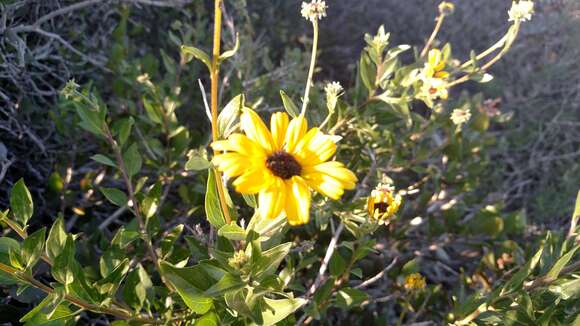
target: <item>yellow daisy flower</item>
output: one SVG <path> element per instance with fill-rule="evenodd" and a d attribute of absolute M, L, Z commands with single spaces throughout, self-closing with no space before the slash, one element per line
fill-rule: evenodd
<path fill-rule="evenodd" d="M 433 78 L 444 79 L 450 76 L 448 72 L 444 71 L 446 64 L 447 58 L 445 58 L 442 52 L 438 49 L 431 49 L 428 54 L 428 60 L 425 65 L 423 74 L 425 78 Z"/>
<path fill-rule="evenodd" d="M 308 129 L 307 122 L 302 115 L 290 121 L 287 113 L 279 112 L 272 115 L 269 130 L 256 112 L 245 108 L 241 116 L 241 128 L 245 134 L 234 133 L 225 140 L 213 142 L 212 147 L 218 154 L 212 160 L 213 164 L 228 177 L 235 178 L 233 185 L 237 192 L 244 194 L 258 194 L 259 212 L 262 217 L 275 218 L 284 211 L 291 225 L 306 224 L 309 220 L 311 197 L 311 189 L 335 200 L 339 199 L 346 189 L 354 189 L 357 180 L 356 176 L 341 163 L 328 160 L 336 153 L 336 146 L 330 137 L 324 134 L 317 128 Z"/>
<path fill-rule="evenodd" d="M 397 213 L 402 203 L 402 197 L 398 194 L 394 194 L 393 188 L 387 185 L 379 184 L 375 190 L 373 190 L 367 200 L 367 207 L 369 216 L 380 224 L 388 222 L 389 219 Z"/>

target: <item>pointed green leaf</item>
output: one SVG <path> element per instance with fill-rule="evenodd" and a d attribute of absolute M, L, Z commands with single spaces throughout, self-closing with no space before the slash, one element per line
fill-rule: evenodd
<path fill-rule="evenodd" d="M 245 240 L 246 236 L 246 233 L 244 229 L 239 226 L 234 222 L 230 223 L 232 224 L 227 224 L 221 227 L 218 231 L 218 235 L 226 238 L 232 240 L 238 241 Z"/>
<path fill-rule="evenodd" d="M 64 226 L 64 220 L 62 216 L 59 216 L 52 226 L 47 239 L 46 244 L 46 255 L 53 261 L 62 251 L 66 243 L 67 235 Z"/>
<path fill-rule="evenodd" d="M 299 108 L 296 105 L 288 95 L 282 90 L 280 90 L 280 95 L 282 99 L 283 105 L 285 109 L 291 117 L 295 118 L 299 116 L 300 112 Z"/>
<path fill-rule="evenodd" d="M 183 268 L 178 268 L 166 262 L 161 262 L 161 271 L 166 278 L 175 288 L 177 292 L 184 302 L 191 310 L 197 314 L 206 314 L 213 306 L 213 301 L 211 297 L 203 293 L 204 289 L 211 285 L 212 281 L 202 268 L 198 266 Z"/>
<path fill-rule="evenodd" d="M 22 246 L 22 251 L 21 256 L 26 269 L 32 268 L 37 263 L 41 256 L 44 251 L 45 238 L 46 234 L 46 228 L 42 228 L 30 235 L 23 241 Z"/>
<path fill-rule="evenodd" d="M 210 57 L 202 50 L 192 46 L 188 46 L 182 45 L 181 48 L 181 53 L 183 58 L 186 63 L 191 61 L 194 57 L 195 58 L 199 60 L 205 64 L 209 71 L 211 71 L 211 64 Z"/>
<path fill-rule="evenodd" d="M 101 154 L 97 154 L 93 156 L 92 155 L 91 159 L 105 165 L 113 167 L 117 167 L 116 163 L 112 160 L 106 156 Z"/>
<path fill-rule="evenodd" d="M 189 158 L 185 165 L 185 170 L 188 171 L 200 171 L 208 169 L 210 166 L 210 162 L 206 159 L 200 156 L 194 154 L 190 157 Z"/>
<path fill-rule="evenodd" d="M 114 188 L 100 188 L 101 193 L 112 203 L 120 207 L 127 205 L 128 199 L 127 195 L 122 191 L 118 189 Z"/>
<path fill-rule="evenodd" d="M 27 223 L 33 214 L 34 208 L 32 198 L 30 193 L 23 180 L 24 179 L 19 179 L 14 185 L 11 191 L 10 196 L 10 205 L 16 221 L 23 227 L 26 227 Z"/>
<path fill-rule="evenodd" d="M 561 271 L 570 261 L 573 258 L 580 247 L 580 245 L 577 245 L 567 253 L 558 259 L 547 274 L 546 276 L 551 279 L 555 279 L 559 276 Z"/>
<path fill-rule="evenodd" d="M 233 56 L 238 51 L 240 43 L 239 38 L 239 34 L 237 33 L 236 32 L 236 36 L 234 48 L 230 50 L 226 51 L 220 55 L 219 59 L 222 61 Z"/>
<path fill-rule="evenodd" d="M 205 202 L 205 209 L 207 216 L 208 222 L 218 229 L 225 225 L 225 220 L 218 195 L 217 186 L 217 182 L 223 182 L 216 179 L 216 173 L 214 168 L 209 169 Z"/>
<path fill-rule="evenodd" d="M 235 130 L 238 119 L 245 104 L 245 97 L 243 94 L 239 94 L 232 99 L 224 108 L 220 113 L 218 117 L 218 131 L 219 137 L 224 139 L 228 137 Z"/>
<path fill-rule="evenodd" d="M 137 174 L 141 170 L 142 166 L 142 158 L 138 151 L 138 147 L 136 143 L 132 144 L 123 155 L 123 159 L 126 169 L 127 174 L 131 177 Z"/>

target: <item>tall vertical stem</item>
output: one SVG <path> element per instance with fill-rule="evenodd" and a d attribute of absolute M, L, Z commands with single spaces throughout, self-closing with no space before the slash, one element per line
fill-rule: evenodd
<path fill-rule="evenodd" d="M 217 119 L 218 121 L 218 106 L 219 72 L 219 63 L 221 40 L 221 26 L 222 10 L 221 8 L 222 0 L 215 0 L 214 17 L 213 49 L 211 67 L 211 111 L 212 125 L 211 123 L 213 141 L 217 141 L 219 137 Z M 231 220 L 226 200 L 224 187 L 221 173 L 216 170 L 216 183 L 220 202 L 226 223 L 229 224 Z"/>
<path fill-rule="evenodd" d="M 305 90 L 301 112 L 301 116 L 305 114 L 307 106 L 309 103 L 309 97 L 310 89 L 312 85 L 313 74 L 315 69 L 317 49 L 318 39 L 318 22 L 315 18 L 312 22 L 313 26 L 313 41 L 311 57 L 310 65 L 309 70 L 308 77 Z"/>

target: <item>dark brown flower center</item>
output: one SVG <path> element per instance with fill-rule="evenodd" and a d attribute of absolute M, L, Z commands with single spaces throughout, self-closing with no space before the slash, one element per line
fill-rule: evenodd
<path fill-rule="evenodd" d="M 380 214 L 381 212 L 381 214 L 386 212 L 389 206 L 388 204 L 384 202 L 379 202 L 381 203 L 375 203 L 374 208 L 376 211 L 377 209 Z"/>
<path fill-rule="evenodd" d="M 300 175 L 302 168 L 297 160 L 290 154 L 286 152 L 282 151 L 278 151 L 271 154 L 266 160 L 266 164 L 267 168 L 271 170 L 273 174 L 283 179 L 288 179 L 293 176 Z"/>

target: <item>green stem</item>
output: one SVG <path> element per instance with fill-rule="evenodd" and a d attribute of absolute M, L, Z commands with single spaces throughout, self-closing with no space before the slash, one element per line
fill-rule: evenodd
<path fill-rule="evenodd" d="M 309 70 L 308 77 L 305 90 L 301 112 L 301 115 L 304 115 L 307 107 L 309 103 L 309 96 L 310 90 L 312 86 L 312 81 L 315 67 L 316 63 L 316 59 L 318 43 L 318 22 L 316 19 L 312 21 L 313 27 L 313 40 L 311 58 Z"/>

